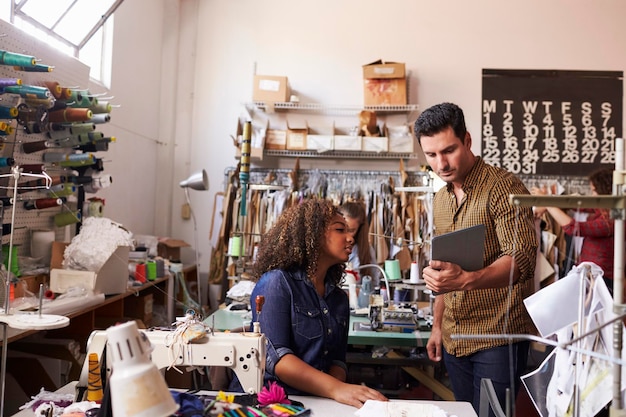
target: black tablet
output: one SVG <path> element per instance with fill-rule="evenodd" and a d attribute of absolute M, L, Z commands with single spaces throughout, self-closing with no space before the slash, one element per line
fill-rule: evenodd
<path fill-rule="evenodd" d="M 433 237 L 431 248 L 431 259 L 458 264 L 463 270 L 470 271 L 474 271 L 483 268 L 483 263 L 485 236 L 485 226 L 481 224 Z"/>

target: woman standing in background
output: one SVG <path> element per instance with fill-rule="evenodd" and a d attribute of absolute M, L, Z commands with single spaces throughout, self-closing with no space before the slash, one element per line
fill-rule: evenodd
<path fill-rule="evenodd" d="M 579 209 L 576 213 L 582 213 L 587 219 L 577 220 L 561 209 L 556 207 L 535 207 L 535 216 L 540 217 L 547 212 L 563 229 L 566 234 L 573 237 L 578 236 L 584 238 L 577 263 L 584 262 L 592 262 L 601 267 L 604 273 L 603 278 L 612 294 L 613 288 L 614 244 L 614 221 L 610 216 L 610 211 L 606 209 L 595 208 Z M 599 169 L 589 175 L 590 186 L 592 195 L 612 195 L 612 183 L 613 171 L 609 169 Z M 536 188 L 531 189 L 531 194 L 546 195 L 548 190 L 544 187 Z"/>
<path fill-rule="evenodd" d="M 363 265 L 375 263 L 375 252 L 369 241 L 369 225 L 367 221 L 366 211 L 364 203 L 359 201 L 350 201 L 343 204 L 339 207 L 340 213 L 344 216 L 348 228 L 348 232 L 352 234 L 355 242 L 353 250 L 348 260 L 349 265 L 348 268 L 356 271 L 360 265 Z M 359 274 L 364 276 L 364 273 Z"/>

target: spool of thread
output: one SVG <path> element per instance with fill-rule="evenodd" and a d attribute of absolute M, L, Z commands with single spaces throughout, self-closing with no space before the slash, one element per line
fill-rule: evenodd
<path fill-rule="evenodd" d="M 87 400 L 90 401 L 97 402 L 101 402 L 103 398 L 103 392 L 101 374 L 101 368 L 99 362 L 97 353 L 89 353 L 89 360 L 88 385 Z"/>
<path fill-rule="evenodd" d="M 157 266 L 155 261 L 153 260 L 148 260 L 146 263 L 146 275 L 148 280 L 153 281 L 157 278 Z"/>
<path fill-rule="evenodd" d="M 8 86 L 16 85 L 20 85 L 22 84 L 22 80 L 18 78 L 0 78 L 0 89 L 5 87 Z"/>
<path fill-rule="evenodd" d="M 385 260 L 385 272 L 389 281 L 400 280 L 401 278 L 400 267 L 399 260 L 395 259 L 390 259 L 392 260 Z"/>
<path fill-rule="evenodd" d="M 80 212 L 67 211 L 69 212 L 59 213 L 54 216 L 54 223 L 56 227 L 62 227 L 80 222 L 81 218 Z"/>
<path fill-rule="evenodd" d="M 17 53 L 6 51 L 0 51 L 0 63 L 4 65 L 26 67 L 34 67 L 36 64 L 36 58 L 33 56 L 25 55 Z"/>
<path fill-rule="evenodd" d="M 98 102 L 90 107 L 90 108 L 94 114 L 98 114 L 109 113 L 111 112 L 112 108 L 111 104 L 107 102 Z"/>
<path fill-rule="evenodd" d="M 32 67 L 28 66 L 14 66 L 13 68 L 18 71 L 33 72 L 52 72 L 54 68 L 54 67 L 46 65 L 40 64 L 36 64 Z"/>
<path fill-rule="evenodd" d="M 65 109 L 57 110 L 49 112 L 48 116 L 50 122 L 68 123 L 71 122 L 86 122 L 91 120 L 93 116 L 92 111 L 86 108 L 67 108 Z"/>
<path fill-rule="evenodd" d="M 78 167 L 94 165 L 100 166 L 104 167 L 101 159 L 96 159 L 93 154 L 87 154 L 90 156 L 87 158 L 77 159 L 73 159 L 59 162 L 58 165 L 62 167 Z"/>
<path fill-rule="evenodd" d="M 17 277 L 21 276 L 18 262 L 18 252 L 19 246 L 13 245 L 11 252 L 11 272 Z M 9 253 L 9 245 L 2 245 L 3 258 L 3 262 L 8 271 L 9 265 L 8 267 Z"/>
<path fill-rule="evenodd" d="M 146 272 L 146 264 L 142 263 L 138 263 L 136 266 L 135 273 L 135 280 L 144 283 L 147 281 Z"/>
<path fill-rule="evenodd" d="M 228 255 L 232 257 L 238 257 L 242 256 L 243 249 L 242 246 L 242 236 L 232 236 L 229 240 L 228 251 Z"/>
<path fill-rule="evenodd" d="M 0 118 L 3 119 L 7 119 L 11 118 L 12 119 L 17 117 L 19 113 L 16 107 L 12 107 L 0 106 Z"/>
<path fill-rule="evenodd" d="M 349 284 L 349 304 L 351 309 L 357 309 L 358 307 L 358 298 L 356 288 L 356 284 Z"/>
<path fill-rule="evenodd" d="M 46 140 L 41 140 L 43 141 L 39 141 L 22 143 L 22 150 L 23 152 L 28 154 L 44 150 L 50 147 L 50 143 Z"/>
<path fill-rule="evenodd" d="M 156 265 L 156 270 L 157 278 L 160 278 L 165 276 L 165 261 L 162 259 L 158 259 L 155 261 Z"/>
<path fill-rule="evenodd" d="M 51 187 L 49 193 L 50 197 L 56 198 L 61 197 L 66 197 L 72 195 L 76 190 L 76 186 L 72 184 L 68 183 L 64 183 L 62 184 L 58 184 Z"/>
<path fill-rule="evenodd" d="M 48 88 L 55 99 L 61 99 L 62 88 L 60 84 L 56 81 L 44 81 L 43 84 Z"/>
<path fill-rule="evenodd" d="M 61 198 L 41 198 L 36 200 L 24 201 L 24 208 L 27 210 L 43 209 L 61 206 L 65 201 Z"/>
<path fill-rule="evenodd" d="M 418 263 L 415 261 L 411 263 L 410 272 L 410 283 L 416 284 L 419 283 L 420 278 L 419 267 Z"/>
<path fill-rule="evenodd" d="M 394 291 L 394 302 L 397 306 L 399 304 L 411 302 L 411 289 L 395 288 Z"/>
<path fill-rule="evenodd" d="M 92 217 L 103 217 L 103 212 L 104 204 L 102 199 L 96 199 L 94 200 L 86 201 L 83 206 L 83 212 L 85 216 Z"/>
<path fill-rule="evenodd" d="M 89 121 L 96 124 L 108 123 L 111 119 L 111 115 L 108 113 L 100 113 L 98 114 L 93 114 L 90 120 Z"/>
<path fill-rule="evenodd" d="M 94 131 L 96 127 L 94 123 L 90 123 L 88 122 L 86 123 L 77 123 L 73 124 L 69 127 L 69 131 L 72 135 L 76 135 L 84 133 L 89 133 Z"/>
<path fill-rule="evenodd" d="M 31 250 L 31 256 L 35 258 L 41 258 L 42 262 L 47 265 L 50 263 L 52 247 L 52 245 L 55 240 L 55 233 L 53 230 L 43 229 L 38 230 L 32 230 L 31 235 L 31 242 L 30 246 Z"/>
<path fill-rule="evenodd" d="M 22 172 L 33 173 L 35 173 L 40 174 L 44 172 L 45 168 L 46 167 L 42 164 L 26 164 L 22 165 L 19 166 L 22 170 Z"/>
<path fill-rule="evenodd" d="M 28 85 L 11 85 L 13 86 L 8 86 L 3 89 L 5 93 L 8 93 L 20 95 L 22 98 L 41 99 L 50 99 L 51 95 L 50 91 L 44 87 Z"/>
<path fill-rule="evenodd" d="M 0 167 L 8 167 L 13 166 L 15 162 L 14 158 L 8 157 L 0 157 Z"/>

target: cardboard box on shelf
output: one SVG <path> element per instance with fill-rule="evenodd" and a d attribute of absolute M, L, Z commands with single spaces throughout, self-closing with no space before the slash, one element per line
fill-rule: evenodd
<path fill-rule="evenodd" d="M 128 266 L 130 248 L 126 246 L 121 246 L 116 249 L 98 271 L 82 271 L 63 269 L 64 251 L 68 244 L 64 242 L 53 242 L 51 255 L 50 288 L 54 293 L 64 293 L 70 288 L 78 285 L 82 285 L 86 288 L 105 295 L 125 293 L 128 288 L 129 279 Z"/>
<path fill-rule="evenodd" d="M 308 127 L 305 122 L 303 125 L 291 125 L 287 122 L 287 135 L 286 150 L 307 150 L 307 141 Z"/>
<path fill-rule="evenodd" d="M 339 127 L 335 128 L 334 141 L 334 149 L 337 151 L 361 151 L 362 147 L 362 137 L 351 133 L 354 130 L 358 130 L 358 127 L 355 129 L 349 127 L 347 128 Z"/>
<path fill-rule="evenodd" d="M 385 62 L 379 60 L 363 66 L 364 94 L 364 105 L 407 105 L 407 85 L 405 67 L 405 63 Z"/>
<path fill-rule="evenodd" d="M 374 152 L 379 153 L 388 152 L 389 146 L 389 142 L 387 136 L 362 136 L 362 150 L 365 152 Z"/>
<path fill-rule="evenodd" d="M 271 150 L 285 150 L 287 142 L 287 129 L 268 129 L 265 144 L 265 148 Z"/>
<path fill-rule="evenodd" d="M 170 238 L 164 238 L 160 239 L 157 245 L 157 252 L 159 257 L 173 261 L 181 261 L 181 248 L 191 246 L 183 240 L 174 239 Z"/>
<path fill-rule="evenodd" d="M 320 153 L 334 150 L 334 124 L 323 126 L 310 126 L 308 130 L 307 139 L 307 149 L 316 151 Z"/>
<path fill-rule="evenodd" d="M 253 98 L 254 101 L 269 102 L 285 102 L 289 101 L 290 89 L 289 90 L 288 78 L 285 76 L 254 75 Z"/>
<path fill-rule="evenodd" d="M 407 124 L 401 124 L 403 125 L 391 126 L 386 126 L 386 135 L 389 139 L 389 152 L 402 153 L 413 153 L 415 150 L 415 144 L 416 140 L 414 137 L 411 126 Z"/>

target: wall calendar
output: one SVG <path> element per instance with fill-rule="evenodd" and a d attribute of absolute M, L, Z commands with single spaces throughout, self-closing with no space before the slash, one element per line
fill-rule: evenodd
<path fill-rule="evenodd" d="M 614 168 L 614 138 L 622 137 L 623 105 L 623 71 L 512 70 L 483 69 L 483 97 L 481 105 L 482 129 L 481 135 L 482 157 L 488 163 L 521 175 L 585 175 L 598 168 Z"/>

